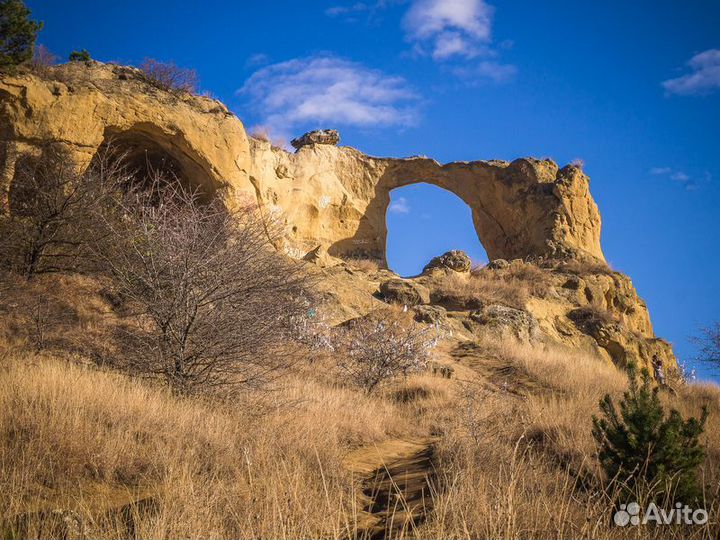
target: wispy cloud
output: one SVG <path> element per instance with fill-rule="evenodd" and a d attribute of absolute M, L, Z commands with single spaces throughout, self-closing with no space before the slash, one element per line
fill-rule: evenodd
<path fill-rule="evenodd" d="M 257 67 L 269 63 L 270 59 L 268 55 L 264 53 L 257 53 L 252 55 L 247 59 L 245 63 L 246 67 Z"/>
<path fill-rule="evenodd" d="M 375 14 L 387 8 L 402 4 L 410 4 L 402 19 L 402 27 L 407 41 L 412 44 L 411 55 L 415 57 L 428 57 L 439 63 L 449 64 L 449 72 L 470 84 L 482 82 L 504 83 L 514 78 L 518 71 L 514 65 L 496 60 L 500 50 L 511 48 L 512 40 L 505 40 L 494 47 L 492 36 L 492 23 L 494 8 L 482 0 L 375 0 L 335 5 L 325 10 L 326 15 L 348 21 L 357 21 L 363 18 L 372 19 Z"/>
<path fill-rule="evenodd" d="M 686 63 L 690 69 L 690 73 L 677 78 L 667 80 L 661 83 L 668 94 L 687 95 L 702 95 L 709 94 L 720 89 L 720 49 L 709 49 L 694 56 Z"/>
<path fill-rule="evenodd" d="M 325 10 L 325 14 L 330 17 L 339 18 L 343 18 L 349 20 L 356 20 L 357 17 L 364 14 L 371 18 L 379 11 L 398 3 L 401 3 L 405 0 L 376 0 L 372 2 L 360 1 L 358 2 L 332 6 Z"/>
<path fill-rule="evenodd" d="M 409 40 L 415 44 L 418 51 L 429 54 L 436 60 L 446 60 L 454 57 L 473 58 L 481 54 L 486 46 L 491 42 L 492 8 L 482 0 L 414 0 L 403 20 L 403 27 Z"/>
<path fill-rule="evenodd" d="M 300 127 L 306 128 L 343 126 L 372 127 L 407 126 L 415 124 L 419 116 L 417 105 L 419 97 L 402 77 L 392 76 L 357 63 L 330 55 L 325 55 L 291 60 L 267 66 L 255 72 L 238 92 L 249 99 L 249 104 L 262 119 L 261 123 L 280 135 L 290 135 L 290 130 Z"/>
<path fill-rule="evenodd" d="M 409 214 L 411 209 L 405 197 L 400 197 L 393 201 L 389 207 L 389 212 L 396 214 Z"/>
<path fill-rule="evenodd" d="M 342 5 L 334 6 L 330 7 L 325 10 L 325 14 L 331 17 L 335 17 L 349 14 L 367 11 L 371 7 L 366 3 L 362 2 L 358 2 L 351 5 Z"/>
<path fill-rule="evenodd" d="M 489 80 L 496 83 L 501 83 L 506 82 L 514 78 L 517 73 L 517 67 L 511 64 L 503 64 L 498 62 L 485 60 L 471 66 L 460 66 L 453 69 L 453 73 L 459 77 L 467 80 L 471 82 L 476 82 L 482 80 Z"/>
<path fill-rule="evenodd" d="M 517 73 L 516 66 L 498 61 L 499 49 L 508 48 L 512 42 L 506 40 L 497 47 L 493 47 L 492 30 L 492 23 L 494 8 L 482 0 L 413 0 L 409 9 L 403 19 L 403 27 L 407 40 L 413 44 L 413 51 L 416 55 L 431 57 L 434 61 L 452 65 L 450 72 L 470 84 L 481 82 L 505 83 L 514 78 Z"/>
<path fill-rule="evenodd" d="M 682 170 L 676 170 L 670 167 L 663 166 L 661 167 L 653 167 L 648 171 L 652 175 L 665 177 L 678 183 L 683 186 L 686 190 L 691 191 L 698 189 L 699 185 L 698 181 Z M 709 173 L 705 172 L 703 176 L 703 181 L 709 182 L 712 179 Z"/>

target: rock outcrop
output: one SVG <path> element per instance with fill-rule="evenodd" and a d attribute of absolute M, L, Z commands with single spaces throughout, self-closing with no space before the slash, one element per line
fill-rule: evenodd
<path fill-rule="evenodd" d="M 332 130 L 314 131 L 294 140 L 295 154 L 247 136 L 243 124 L 220 103 L 209 98 L 165 92 L 149 84 L 138 69 L 92 62 L 76 62 L 49 69 L 42 78 L 30 73 L 0 76 L 0 212 L 9 212 L 16 159 L 26 154 L 37 155 L 46 144 L 67 148 L 81 166 L 86 166 L 108 144 L 124 152 L 135 166 L 169 167 L 181 180 L 207 194 L 222 193 L 229 206 L 257 204 L 262 214 L 285 227 L 279 248 L 295 259 L 305 259 L 325 280 L 318 288 L 333 307 L 331 317 L 337 322 L 359 316 L 387 301 L 410 305 L 418 320 L 450 326 L 460 334 L 491 330 L 528 340 L 547 339 L 577 347 L 593 346 L 599 355 L 620 364 L 634 358 L 646 363 L 655 354 L 674 365 L 671 347 L 654 335 L 646 307 L 625 275 L 609 272 L 553 270 L 559 260 L 605 265 L 600 242 L 601 218 L 590 192 L 588 177 L 576 166 L 559 167 L 553 161 L 523 158 L 511 162 L 494 160 L 441 164 L 427 157 L 395 158 L 370 157 L 351 147 L 338 147 L 339 134 Z M 428 287 L 434 275 L 470 280 L 470 262 L 466 255 L 454 252 L 434 259 L 416 280 L 402 280 L 385 269 L 386 217 L 392 189 L 422 181 L 456 193 L 470 208 L 475 229 L 492 262 L 487 268 L 493 272 L 513 272 L 513 266 L 530 260 L 549 270 L 552 283 L 546 295 L 531 295 L 524 306 L 504 305 L 471 295 Z M 371 259 L 377 262 L 372 276 L 350 267 L 342 259 Z M 611 319 L 589 320 L 592 309 L 609 312 Z"/>
<path fill-rule="evenodd" d="M 256 197 L 247 173 L 250 168 L 249 142 L 243 124 L 218 101 L 198 96 L 184 95 L 180 96 L 157 89 L 145 82 L 143 74 L 137 69 L 94 62 L 72 62 L 51 69 L 48 77 L 40 78 L 31 74 L 3 75 L 0 79 L 0 208 L 7 208 L 16 159 L 24 154 L 37 154 L 42 146 L 50 144 L 64 147 L 75 157 L 80 165 L 87 165 L 103 145 L 111 143 L 117 149 L 142 161 L 149 156 L 159 163 L 172 163 L 174 170 L 191 185 L 210 193 L 222 187 L 232 187 L 227 191 L 230 204 Z"/>
<path fill-rule="evenodd" d="M 443 165 L 432 159 L 421 157 L 400 159 L 370 157 L 352 148 L 318 144 L 303 146 L 294 154 L 275 148 L 265 141 L 250 140 L 251 164 L 250 179 L 254 186 L 260 203 L 270 212 L 281 217 L 287 228 L 286 252 L 299 258 L 319 244 L 325 245 L 331 255 L 366 257 L 384 261 L 387 232 L 386 217 L 392 189 L 421 182 L 437 185 L 458 195 L 472 210 L 473 221 L 479 238 L 491 259 L 566 257 L 604 259 L 600 244 L 601 219 L 597 207 L 590 194 L 588 179 L 580 169 L 571 165 L 560 169 L 553 161 L 524 158 L 512 162 L 494 161 L 456 162 Z"/>
<path fill-rule="evenodd" d="M 472 262 L 469 256 L 462 251 L 457 250 L 453 250 L 434 258 L 424 267 L 423 272 L 424 273 L 439 269 L 440 270 L 448 269 L 456 272 L 469 272 L 472 267 Z"/>
<path fill-rule="evenodd" d="M 338 130 L 316 130 L 307 133 L 291 141 L 291 144 L 297 151 L 304 146 L 315 144 L 320 144 L 337 145 L 340 141 L 340 136 Z"/>

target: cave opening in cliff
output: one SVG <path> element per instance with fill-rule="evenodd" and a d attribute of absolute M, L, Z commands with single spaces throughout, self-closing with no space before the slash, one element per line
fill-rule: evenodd
<path fill-rule="evenodd" d="M 212 182 L 197 164 L 160 137 L 136 131 L 127 131 L 108 135 L 96 154 L 95 159 L 121 160 L 123 165 L 130 174 L 131 180 L 126 187 L 130 189 L 162 189 L 175 184 L 188 193 L 197 193 L 202 200 L 208 200 L 214 192 Z"/>
<path fill-rule="evenodd" d="M 387 239 L 386 244 L 386 259 L 390 269 L 402 276 L 410 276 L 419 274 L 432 257 L 437 256 L 454 249 L 465 251 L 475 264 L 484 264 L 488 260 L 486 252 L 478 237 L 473 222 L 471 209 L 462 199 L 453 193 L 437 186 L 425 183 L 417 183 L 391 190 L 391 200 L 386 212 Z"/>

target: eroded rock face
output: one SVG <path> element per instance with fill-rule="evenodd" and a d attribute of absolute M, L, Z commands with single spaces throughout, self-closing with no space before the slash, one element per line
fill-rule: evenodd
<path fill-rule="evenodd" d="M 148 152 L 162 160 L 177 163 L 179 174 L 191 185 L 209 193 L 225 186 L 230 204 L 256 198 L 248 177 L 250 158 L 248 139 L 242 123 L 218 101 L 198 96 L 177 96 L 149 86 L 137 69 L 91 62 L 73 62 L 52 69 L 52 79 L 25 74 L 15 76 L 3 75 L 0 80 L 0 207 L 5 209 L 17 158 L 24 154 L 37 154 L 42 146 L 50 144 L 64 147 L 75 157 L 80 165 L 88 164 L 103 144 L 111 143 L 123 152 L 142 157 Z"/>
<path fill-rule="evenodd" d="M 369 157 L 352 148 L 316 144 L 302 147 L 294 154 L 272 147 L 268 142 L 251 140 L 251 180 L 261 203 L 282 218 L 287 227 L 286 251 L 298 258 L 321 243 L 335 256 L 360 256 L 385 261 L 386 215 L 392 189 L 420 182 L 433 184 L 456 194 L 470 206 L 477 234 L 491 259 L 512 259 L 534 257 L 587 257 L 604 260 L 600 244 L 601 221 L 597 207 L 589 192 L 588 179 L 579 168 L 570 166 L 560 169 L 553 161 L 524 158 L 512 162 L 494 161 L 456 162 L 443 165 L 431 159 L 419 157 L 402 159 Z"/>
<path fill-rule="evenodd" d="M 247 137 L 243 124 L 218 101 L 196 96 L 177 96 L 149 86 L 137 69 L 118 66 L 76 62 L 51 69 L 51 78 L 40 78 L 29 74 L 0 77 L 0 212 L 7 211 L 16 160 L 24 154 L 37 154 L 44 145 L 59 145 L 70 151 L 80 165 L 87 165 L 104 145 L 113 144 L 139 161 L 150 155 L 156 163 L 170 163 L 185 182 L 209 194 L 221 190 L 230 206 L 254 203 L 285 228 L 281 247 L 289 256 L 306 261 L 329 278 L 319 289 L 337 305 L 332 320 L 346 320 L 380 304 L 378 288 L 389 301 L 412 305 L 439 304 L 414 308 L 419 319 L 436 322 L 475 315 L 468 320 L 483 328 L 510 329 L 510 334 L 529 339 L 536 334 L 536 325 L 547 338 L 578 348 L 590 343 L 605 357 L 619 363 L 638 358 L 644 362 L 654 354 L 674 365 L 671 346 L 654 336 L 647 309 L 627 277 L 617 273 L 581 272 L 578 276 L 558 273 L 551 297 L 531 297 L 524 310 L 492 305 L 468 295 L 431 292 L 421 283 L 397 279 L 384 269 L 376 282 L 346 268 L 341 259 L 350 256 L 385 262 L 386 214 L 392 189 L 415 183 L 427 182 L 457 194 L 471 209 L 474 226 L 496 272 L 510 271 L 517 260 L 576 259 L 582 261 L 605 261 L 600 244 L 601 217 L 589 190 L 589 180 L 578 166 L 558 167 L 553 161 L 524 158 L 510 162 L 493 160 L 441 164 L 427 157 L 375 158 L 348 147 L 338 147 L 339 134 L 332 130 L 308 133 L 294 141 L 295 153 L 272 147 L 270 143 Z M 567 315 L 571 310 L 586 306 L 607 310 L 616 316 L 616 322 L 589 327 Z M 468 276 L 469 259 L 448 253 L 433 264 Z"/>
<path fill-rule="evenodd" d="M 291 145 L 298 150 L 304 146 L 307 146 L 313 144 L 320 144 L 337 145 L 340 141 L 340 136 L 338 130 L 316 130 L 307 133 L 291 141 Z"/>
<path fill-rule="evenodd" d="M 384 282 L 380 285 L 380 292 L 386 301 L 403 305 L 412 306 L 429 303 L 430 297 L 428 289 L 422 285 L 416 282 L 399 279 L 391 279 Z"/>

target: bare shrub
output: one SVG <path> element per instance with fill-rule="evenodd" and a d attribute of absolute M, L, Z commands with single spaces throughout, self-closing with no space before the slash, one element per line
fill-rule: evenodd
<path fill-rule="evenodd" d="M 346 378 L 353 384 L 363 389 L 368 393 L 394 378 L 422 371 L 426 368 L 432 350 L 437 343 L 433 328 L 413 322 L 412 317 L 387 311 L 382 313 L 373 313 L 351 321 L 341 328 L 338 339 L 340 359 L 338 366 Z"/>
<path fill-rule="evenodd" d="M 54 54 L 45 46 L 41 44 L 35 47 L 32 59 L 29 64 L 30 70 L 37 75 L 42 77 L 46 77 L 50 75 L 50 69 L 57 64 L 58 57 Z"/>
<path fill-rule="evenodd" d="M 93 207 L 101 205 L 107 189 L 111 189 L 105 181 L 115 177 L 114 171 L 109 170 L 104 163 L 91 167 L 86 172 L 80 172 L 67 151 L 49 146 L 44 148 L 39 156 L 22 156 L 16 163 L 14 179 L 10 189 L 10 213 L 0 217 L 0 250 L 5 268 L 21 273 L 29 280 L 37 274 L 80 270 L 88 261 L 89 253 L 88 249 L 94 230 L 92 225 Z"/>
<path fill-rule="evenodd" d="M 704 361 L 720 364 L 720 323 L 716 322 L 712 325 L 701 329 L 701 335 L 697 337 L 692 338 L 692 341 L 699 347 L 699 358 Z"/>
<path fill-rule="evenodd" d="M 273 134 L 271 128 L 267 126 L 260 125 L 254 127 L 251 132 L 251 137 L 257 140 L 270 143 L 272 148 L 286 150 L 288 147 L 287 139 L 280 135 Z"/>
<path fill-rule="evenodd" d="M 183 68 L 178 66 L 172 62 L 164 63 L 147 57 L 140 66 L 147 82 L 156 87 L 169 92 L 178 94 L 185 93 L 196 93 L 198 82 L 197 72 L 192 69 Z"/>
<path fill-rule="evenodd" d="M 250 136 L 258 140 L 265 142 L 271 142 L 270 132 L 268 128 L 264 126 L 256 126 L 251 132 Z"/>
<path fill-rule="evenodd" d="M 119 364 L 134 373 L 163 379 L 179 393 L 224 392 L 247 386 L 257 387 L 279 373 L 293 361 L 292 340 L 311 306 L 305 276 L 298 267 L 271 248 L 265 227 L 251 207 L 230 213 L 218 199 L 204 205 L 196 196 L 168 183 L 156 182 L 163 189 L 131 192 L 118 201 L 115 211 L 105 213 L 106 239 L 97 248 L 108 272 L 116 282 L 117 292 L 128 304 L 128 323 L 124 331 L 128 350 L 127 360 Z"/>

